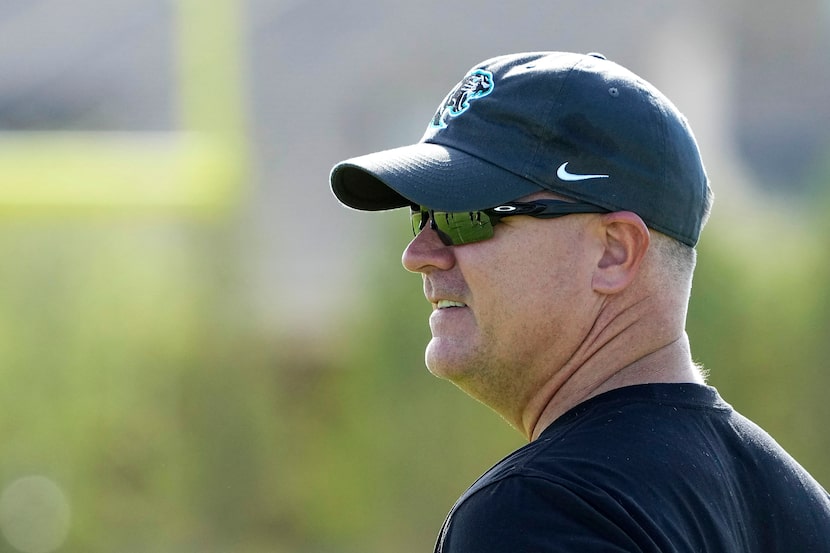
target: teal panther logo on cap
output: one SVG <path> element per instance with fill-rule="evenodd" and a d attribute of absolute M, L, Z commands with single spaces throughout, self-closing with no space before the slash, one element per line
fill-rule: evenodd
<path fill-rule="evenodd" d="M 447 124 L 447 117 L 457 117 L 466 111 L 470 106 L 471 101 L 490 94 L 494 88 L 493 76 L 491 72 L 481 69 L 477 69 L 470 72 L 447 96 L 438 109 L 431 122 L 430 126 L 434 128 L 445 128 Z"/>

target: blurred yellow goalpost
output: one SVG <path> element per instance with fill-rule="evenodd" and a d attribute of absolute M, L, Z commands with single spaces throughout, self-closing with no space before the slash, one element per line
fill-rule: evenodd
<path fill-rule="evenodd" d="M 244 113 L 240 3 L 236 0 L 213 0 L 208 7 L 196 0 L 178 0 L 177 45 L 177 63 L 179 79 L 179 98 L 180 128 L 166 132 L 0 132 L 0 216 L 44 212 L 135 211 L 176 209 L 215 212 L 232 205 L 239 196 L 247 169 L 247 149 L 244 125 Z"/>

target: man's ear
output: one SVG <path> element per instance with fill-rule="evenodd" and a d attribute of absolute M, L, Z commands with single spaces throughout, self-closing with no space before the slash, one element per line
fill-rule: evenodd
<path fill-rule="evenodd" d="M 602 232 L 601 236 L 604 246 L 604 251 L 596 266 L 592 281 L 594 291 L 608 295 L 618 293 L 625 289 L 634 279 L 637 274 L 650 242 L 650 236 L 648 228 L 639 216 L 632 212 L 623 211 L 609 213 L 601 216 Z"/>

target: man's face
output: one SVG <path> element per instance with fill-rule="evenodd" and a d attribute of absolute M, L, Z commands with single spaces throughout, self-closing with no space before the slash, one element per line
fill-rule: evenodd
<path fill-rule="evenodd" d="M 548 220 L 519 216 L 505 218 L 496 226 L 493 239 L 457 246 L 445 246 L 434 231 L 427 228 L 414 238 L 404 252 L 402 261 L 407 270 L 423 274 L 425 296 L 434 306 L 429 320 L 432 336 L 426 350 L 426 365 L 434 375 L 447 379 L 508 418 L 516 415 L 573 353 L 587 333 L 601 306 L 601 297 L 592 291 L 592 274 L 601 253 L 594 236 L 594 215 L 572 215 Z M 538 199 L 542 195 L 533 195 L 521 200 Z"/>

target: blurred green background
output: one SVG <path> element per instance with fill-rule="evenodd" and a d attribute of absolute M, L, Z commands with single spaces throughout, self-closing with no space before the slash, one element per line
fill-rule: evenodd
<path fill-rule="evenodd" d="M 359 214 L 341 208 L 328 192 L 327 169 L 342 158 L 417 140 L 441 97 L 477 61 L 498 53 L 533 49 L 600 50 L 657 83 L 687 114 L 697 132 L 718 199 L 712 220 L 703 235 L 688 328 L 696 360 L 705 365 L 724 398 L 766 429 L 824 484 L 830 484 L 828 374 L 830 314 L 830 190 L 828 3 L 638 3 L 457 2 L 451 10 L 442 3 L 216 1 L 208 6 L 189 0 L 45 1 L 0 3 L 0 218 L 0 552 L 429 552 L 448 508 L 473 479 L 522 442 L 495 414 L 427 373 L 422 364 L 429 308 L 420 292 L 420 277 L 405 273 L 397 260 L 408 239 L 405 213 Z"/>

